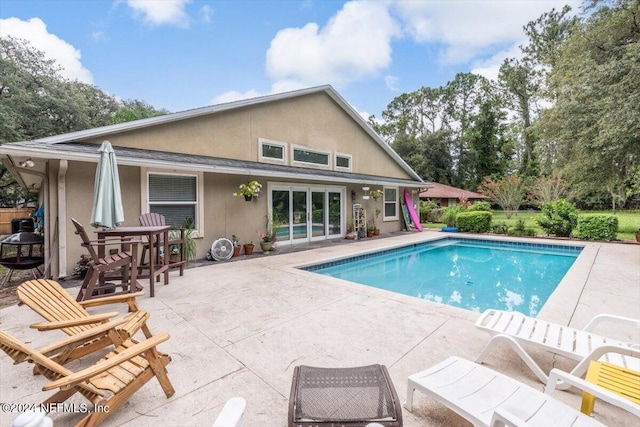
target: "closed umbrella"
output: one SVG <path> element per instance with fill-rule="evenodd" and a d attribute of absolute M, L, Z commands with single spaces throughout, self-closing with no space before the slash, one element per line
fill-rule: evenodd
<path fill-rule="evenodd" d="M 124 215 L 120 187 L 120 183 L 115 153 L 109 141 L 104 141 L 100 148 L 100 158 L 97 167 L 95 179 L 93 207 L 90 224 L 95 227 L 114 228 L 124 221 Z"/>

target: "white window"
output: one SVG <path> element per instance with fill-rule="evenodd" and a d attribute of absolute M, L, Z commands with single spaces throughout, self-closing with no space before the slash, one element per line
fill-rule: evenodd
<path fill-rule="evenodd" d="M 198 175 L 155 173 L 148 173 L 148 212 L 160 214 L 164 216 L 167 224 L 177 228 L 185 225 L 190 221 L 195 229 L 199 229 L 199 210 L 198 201 L 199 190 L 198 185 L 199 179 Z"/>
<path fill-rule="evenodd" d="M 296 164 L 308 166 L 313 166 L 325 168 L 330 168 L 330 158 L 331 156 L 329 152 L 318 151 L 309 149 L 305 147 L 301 147 L 292 147 L 292 164 Z"/>
<path fill-rule="evenodd" d="M 352 167 L 352 156 L 347 154 L 337 153 L 335 153 L 335 170 L 351 171 Z"/>
<path fill-rule="evenodd" d="M 287 144 L 282 142 L 259 138 L 258 140 L 259 158 L 261 162 L 278 163 L 286 163 Z"/>
<path fill-rule="evenodd" d="M 384 208 L 383 219 L 384 221 L 393 220 L 399 220 L 398 211 L 398 187 L 384 187 L 384 191 L 383 200 Z"/>

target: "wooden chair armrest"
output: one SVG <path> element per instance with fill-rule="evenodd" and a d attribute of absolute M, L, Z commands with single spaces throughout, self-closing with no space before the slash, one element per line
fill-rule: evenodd
<path fill-rule="evenodd" d="M 154 336 L 136 344 L 128 348 L 119 354 L 113 357 L 99 361 L 95 365 L 50 383 L 43 387 L 43 391 L 59 388 L 64 389 L 85 381 L 122 363 L 155 347 L 159 344 L 169 339 L 169 334 L 166 333 Z"/>
<path fill-rule="evenodd" d="M 112 329 L 114 329 L 128 321 L 126 318 L 122 317 L 97 326 L 54 343 L 41 348 L 38 351 L 45 355 L 57 354 L 63 351 L 68 347 L 74 348 L 79 344 L 87 342 L 99 337 L 105 336 Z"/>
<path fill-rule="evenodd" d="M 145 292 L 141 291 L 140 292 L 130 293 L 98 298 L 89 299 L 89 300 L 80 301 L 79 304 L 84 307 L 89 307 L 100 306 L 110 304 L 129 302 L 130 300 L 134 300 L 134 302 L 137 297 L 141 297 L 145 295 Z"/>
<path fill-rule="evenodd" d="M 105 246 L 116 245 L 136 243 L 144 243 L 140 240 L 133 240 L 130 238 L 124 238 L 122 239 L 105 239 L 93 240 L 83 244 L 83 245 L 94 246 Z"/>
<path fill-rule="evenodd" d="M 30 325 L 30 328 L 37 329 L 40 331 L 54 330 L 69 327 L 78 326 L 95 323 L 102 323 L 111 318 L 118 316 L 119 312 L 108 312 L 110 313 L 97 314 L 77 319 L 58 321 L 42 322 Z"/>

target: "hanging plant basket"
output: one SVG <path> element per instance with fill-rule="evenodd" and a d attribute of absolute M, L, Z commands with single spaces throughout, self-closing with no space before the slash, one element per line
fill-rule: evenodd
<path fill-rule="evenodd" d="M 243 196 L 246 201 L 251 201 L 254 197 L 258 197 L 262 187 L 260 183 L 254 180 L 249 182 L 246 184 L 242 184 L 239 186 L 237 191 L 232 194 L 235 196 Z"/>

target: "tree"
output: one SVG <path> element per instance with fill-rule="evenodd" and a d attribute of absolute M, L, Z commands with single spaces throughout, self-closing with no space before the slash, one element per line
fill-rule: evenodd
<path fill-rule="evenodd" d="M 491 202 L 501 207 L 505 212 L 507 218 L 510 218 L 513 213 L 518 211 L 524 200 L 525 190 L 522 180 L 516 175 L 510 175 L 498 181 L 494 181 L 489 177 L 485 178 L 484 182 L 478 187 L 478 191 L 489 198 Z"/>
<path fill-rule="evenodd" d="M 473 188 L 480 184 L 484 177 L 491 176 L 498 177 L 502 177 L 506 174 L 511 154 L 505 136 L 503 121 L 506 115 L 502 110 L 499 102 L 487 100 L 480 105 L 478 114 L 473 117 L 473 125 L 469 131 L 469 141 L 470 149 L 474 156 L 474 178 L 472 181 Z"/>
<path fill-rule="evenodd" d="M 549 176 L 542 175 L 535 179 L 529 190 L 529 200 L 535 205 L 542 206 L 543 204 L 552 202 L 564 198 L 566 195 L 569 187 L 569 183 L 563 179 L 560 173 L 557 173 Z"/>
<path fill-rule="evenodd" d="M 572 33 L 560 46 L 556 63 L 550 74 L 550 86 L 556 97 L 555 105 L 540 116 L 540 126 L 546 140 L 556 140 L 558 161 L 567 178 L 572 182 L 575 194 L 582 199 L 590 198 L 593 206 L 607 199 L 612 207 L 623 206 L 631 195 L 640 193 L 637 178 L 640 174 L 640 80 L 640 24 L 640 4 L 638 0 L 621 0 L 613 2 L 595 2 L 597 7 L 581 25 L 575 27 Z"/>
<path fill-rule="evenodd" d="M 115 99 L 94 86 L 75 81 L 65 80 L 59 73 L 60 69 L 53 60 L 46 60 L 44 53 L 32 47 L 28 41 L 9 37 L 0 37 L 0 123 L 0 143 L 12 141 L 31 140 L 47 136 L 85 129 L 107 124 L 118 107 Z"/>
<path fill-rule="evenodd" d="M 65 79 L 60 75 L 60 67 L 52 60 L 48 60 L 43 52 L 36 49 L 27 41 L 3 36 L 0 40 L 0 143 L 32 140 L 48 136 L 71 132 L 139 118 L 165 114 L 167 110 L 157 110 L 142 101 L 126 101 L 121 104 L 114 98 L 93 85 Z M 5 206 L 13 206 L 23 200 L 34 200 L 36 196 L 21 190 L 15 181 L 2 165 L 0 165 L 0 199 Z"/>
<path fill-rule="evenodd" d="M 453 81 L 448 82 L 444 90 L 444 96 L 445 110 L 451 122 L 456 135 L 452 154 L 456 165 L 456 169 L 452 184 L 463 188 L 473 180 L 473 158 L 469 151 L 469 135 L 467 131 L 470 126 L 477 107 L 480 103 L 478 98 L 482 97 L 487 86 L 487 82 L 484 77 L 470 73 L 457 73 Z"/>
<path fill-rule="evenodd" d="M 533 106 L 539 96 L 540 86 L 540 73 L 535 71 L 533 65 L 529 60 L 508 59 L 501 65 L 498 78 L 505 95 L 508 106 L 516 112 L 519 117 L 519 124 L 521 131 L 521 138 L 523 147 L 520 164 L 520 173 L 526 176 L 535 176 L 540 172 L 535 154 L 535 138 L 531 126 L 534 113 Z"/>
<path fill-rule="evenodd" d="M 135 99 L 133 100 L 122 101 L 119 105 L 117 110 L 110 121 L 113 125 L 114 124 L 147 118 L 163 115 L 169 113 L 168 111 L 164 109 L 158 110 L 144 101 Z"/>

